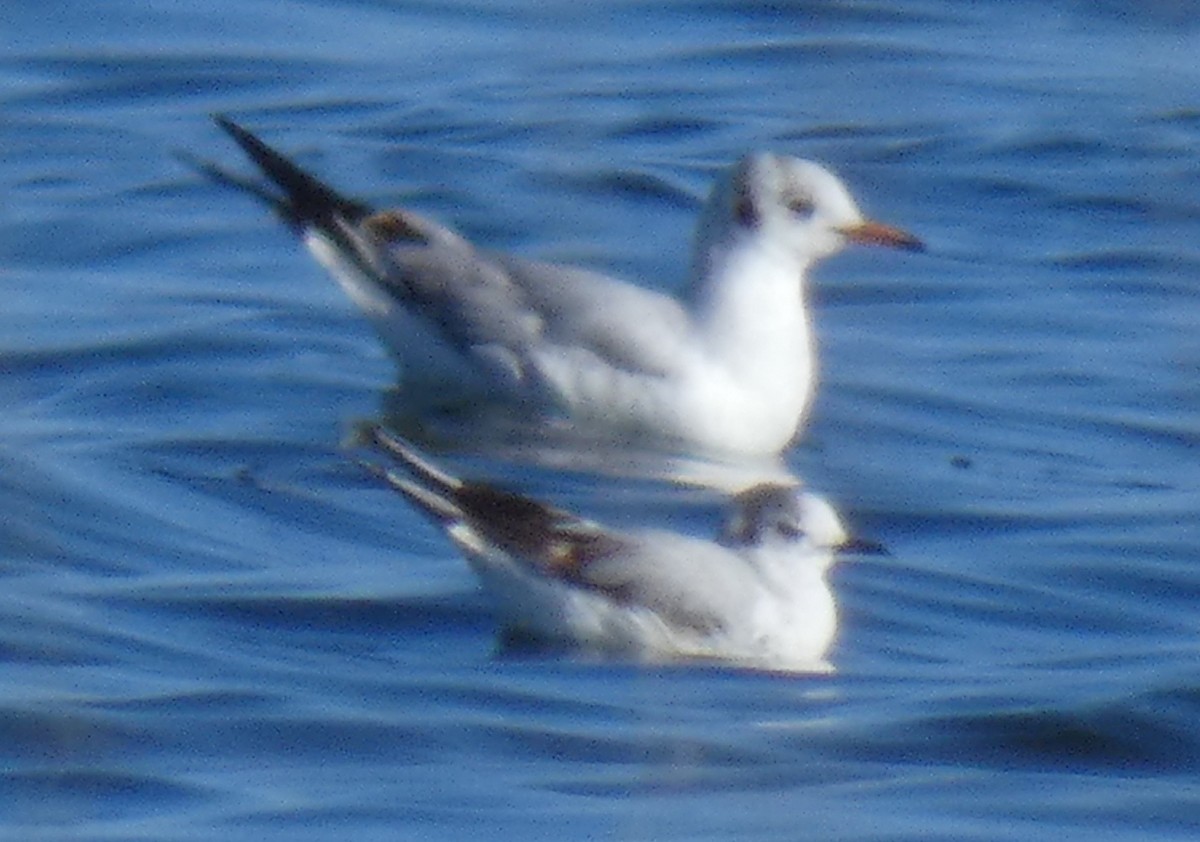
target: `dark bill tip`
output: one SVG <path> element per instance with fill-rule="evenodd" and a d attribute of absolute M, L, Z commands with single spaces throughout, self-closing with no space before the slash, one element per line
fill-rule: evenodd
<path fill-rule="evenodd" d="M 883 543 L 870 539 L 852 536 L 837 547 L 840 552 L 862 555 L 891 556 L 890 551 Z"/>

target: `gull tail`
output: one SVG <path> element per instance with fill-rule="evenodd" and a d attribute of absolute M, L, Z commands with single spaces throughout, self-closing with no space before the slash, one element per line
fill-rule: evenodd
<path fill-rule="evenodd" d="M 223 115 L 216 115 L 214 119 L 218 126 L 227 132 L 262 172 L 283 194 L 277 195 L 265 187 L 229 173 L 214 165 L 199 161 L 192 161 L 201 171 L 223 184 L 248 192 L 271 205 L 291 226 L 300 229 L 313 225 L 325 229 L 337 228 L 339 219 L 355 224 L 373 211 L 366 204 L 346 198 L 299 167 L 251 133 Z"/>

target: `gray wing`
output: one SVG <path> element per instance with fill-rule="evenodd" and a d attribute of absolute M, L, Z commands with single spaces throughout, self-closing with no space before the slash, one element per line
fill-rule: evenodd
<path fill-rule="evenodd" d="M 521 557 L 535 560 L 540 573 L 601 594 L 620 605 L 646 608 L 674 627 L 706 635 L 722 631 L 731 615 L 730 606 L 743 604 L 744 581 L 737 578 L 736 557 L 716 545 L 672 533 L 630 534 L 616 532 L 558 510 L 548 509 L 549 519 L 539 512 L 519 526 L 525 551 Z M 508 521 L 503 531 L 511 533 L 519 518 Z M 520 508 L 533 502 L 520 497 Z"/>
<path fill-rule="evenodd" d="M 594 580 L 588 574 L 598 559 L 624 556 L 637 550 L 637 542 L 588 520 L 536 500 L 483 483 L 462 480 L 441 469 L 407 442 L 390 434 L 377 424 L 368 424 L 356 430 L 356 441 L 392 458 L 405 476 L 369 463 L 363 464 L 372 474 L 403 495 L 423 513 L 445 528 L 458 524 L 469 526 L 482 541 L 498 548 L 540 575 L 598 589 L 618 586 L 619 582 Z"/>
<path fill-rule="evenodd" d="M 744 563 L 736 554 L 712 542 L 664 531 L 629 533 L 618 531 L 533 499 L 486 484 L 460 480 L 437 467 L 408 444 L 387 434 L 376 425 L 359 430 L 362 441 L 395 458 L 405 477 L 370 464 L 365 467 L 453 535 L 456 528 L 465 525 L 475 537 L 465 544 L 456 538 L 471 553 L 486 555 L 485 546 L 495 547 L 536 575 L 600 594 L 620 605 L 645 607 L 673 626 L 707 634 L 722 630 L 728 617 L 739 614 L 750 604 Z"/>
<path fill-rule="evenodd" d="M 405 307 L 427 316 L 454 345 L 472 352 L 513 355 L 512 364 L 529 366 L 537 354 L 556 348 L 589 353 L 616 368 L 639 374 L 665 375 L 677 369 L 690 319 L 675 298 L 582 269 L 521 259 L 513 256 L 479 250 L 453 232 L 439 227 L 406 210 L 375 215 L 362 223 L 378 256 L 377 282 Z"/>
<path fill-rule="evenodd" d="M 751 610 L 758 586 L 744 559 L 720 545 L 698 538 L 667 531 L 648 531 L 628 535 L 621 552 L 592 556 L 584 576 L 592 587 L 606 592 L 625 603 L 645 606 L 674 626 L 707 634 L 723 631 L 731 618 L 741 617 Z"/>
<path fill-rule="evenodd" d="M 377 430 L 374 441 L 400 460 L 413 480 L 401 480 L 385 472 L 376 472 L 442 526 L 458 523 L 469 527 L 479 546 L 494 546 L 536 575 L 600 594 L 621 605 L 646 607 L 673 626 L 707 634 L 722 630 L 731 605 L 741 605 L 746 580 L 738 575 L 741 562 L 736 555 L 713 543 L 668 532 L 623 533 L 560 509 L 491 485 L 454 479 L 422 459 L 415 451 Z"/>
<path fill-rule="evenodd" d="M 672 626 L 708 635 L 722 630 L 731 614 L 739 614 L 749 601 L 742 561 L 734 554 L 713 543 L 668 532 L 622 533 L 519 495 L 478 484 L 465 483 L 454 499 L 475 531 L 542 575 L 600 594 L 621 605 L 647 608 Z"/>
<path fill-rule="evenodd" d="M 221 116 L 215 118 L 270 180 L 280 194 L 206 164 L 198 164 L 208 175 L 268 202 L 306 241 L 361 305 L 379 297 L 423 318 L 447 344 L 508 376 L 531 377 L 536 355 L 559 348 L 591 354 L 616 368 L 644 374 L 668 374 L 681 356 L 688 325 L 686 310 L 672 297 L 576 268 L 534 262 L 480 251 L 457 233 L 406 209 L 374 213 L 365 205 L 342 196 L 240 126 Z"/>

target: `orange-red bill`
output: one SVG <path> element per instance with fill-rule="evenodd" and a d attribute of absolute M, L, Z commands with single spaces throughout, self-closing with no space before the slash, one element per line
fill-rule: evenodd
<path fill-rule="evenodd" d="M 884 224 L 871 221 L 866 221 L 858 224 L 841 228 L 841 233 L 851 241 L 862 244 L 883 246 L 912 251 L 923 251 L 925 247 L 923 242 L 916 237 L 900 229 Z"/>

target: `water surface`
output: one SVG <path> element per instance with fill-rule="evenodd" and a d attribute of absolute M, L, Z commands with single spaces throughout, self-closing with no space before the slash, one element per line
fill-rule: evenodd
<path fill-rule="evenodd" d="M 1200 37 L 1194 3 L 699 3 L 245 3 L 63 2 L 11 9 L 0 66 L 0 373 L 0 572 L 0 835 L 17 839 L 547 838 L 1076 839 L 1193 839 L 1200 830 L 1200 661 L 1197 657 L 1200 329 Z M 349 192 L 376 203 L 407 202 L 494 248 L 572 261 L 670 289 L 681 281 L 696 207 L 715 170 L 752 148 L 819 158 L 842 174 L 870 214 L 917 232 L 931 245 L 925 256 L 852 251 L 823 266 L 813 281 L 823 380 L 812 426 L 787 463 L 892 554 L 843 564 L 833 575 L 844 611 L 833 676 L 790 676 L 696 664 L 646 666 L 569 652 L 498 652 L 488 603 L 441 535 L 363 477 L 338 443 L 358 420 L 380 417 L 391 401 L 392 367 L 362 318 L 263 209 L 198 177 L 173 156 L 179 149 L 233 163 L 238 157 L 208 117 L 229 112 Z M 465 458 L 458 465 L 509 480 L 558 503 L 616 516 L 635 507 L 702 529 L 709 503 L 644 485 Z"/>

